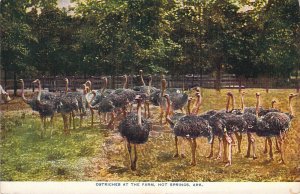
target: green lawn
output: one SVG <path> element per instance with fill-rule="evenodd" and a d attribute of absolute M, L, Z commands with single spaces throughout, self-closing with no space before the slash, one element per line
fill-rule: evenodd
<path fill-rule="evenodd" d="M 159 112 L 156 108 L 152 108 L 154 114 L 152 119 L 155 125 L 146 144 L 138 147 L 138 164 L 136 173 L 129 170 L 129 158 L 122 139 L 117 131 L 113 132 L 96 123 L 95 127 L 88 127 L 90 118 L 85 119 L 83 128 L 71 130 L 71 135 L 65 136 L 62 131 L 63 127 L 60 115 L 56 115 L 54 131 L 51 139 L 49 129 L 45 138 L 40 139 L 40 121 L 37 114 L 33 114 L 29 108 L 20 110 L 10 111 L 10 107 L 2 113 L 1 128 L 1 181 L 83 181 L 87 180 L 96 181 L 291 181 L 300 180 L 300 126 L 300 109 L 299 96 L 293 102 L 296 117 L 292 123 L 285 146 L 287 165 L 278 164 L 279 154 L 275 154 L 275 161 L 268 161 L 268 155 L 263 154 L 264 139 L 257 137 L 257 160 L 244 158 L 247 144 L 245 134 L 242 143 L 242 154 L 237 154 L 237 148 L 233 147 L 233 163 L 231 167 L 225 168 L 222 161 L 205 158 L 209 151 L 209 145 L 206 139 L 198 139 L 197 156 L 196 155 L 197 165 L 193 167 L 189 165 L 191 157 L 189 143 L 183 143 L 187 158 L 173 158 L 174 150 L 174 138 L 166 125 L 163 130 L 157 125 Z M 273 98 L 278 100 L 277 107 L 287 113 L 287 95 L 294 90 L 270 90 L 269 95 L 263 90 L 248 89 L 245 98 L 246 106 L 255 106 L 255 91 L 261 92 L 262 106 L 269 107 Z M 222 89 L 221 93 L 207 89 L 202 91 L 203 95 L 203 104 L 201 112 L 214 108 L 221 109 L 225 107 L 226 91 Z M 239 106 L 238 92 L 234 91 L 236 98 L 236 106 Z M 215 156 L 217 151 L 217 140 L 215 146 Z M 80 120 L 77 119 L 77 127 Z"/>

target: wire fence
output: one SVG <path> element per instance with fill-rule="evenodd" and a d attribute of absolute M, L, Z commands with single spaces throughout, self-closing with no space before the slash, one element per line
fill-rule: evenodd
<path fill-rule="evenodd" d="M 205 88 L 216 89 L 225 89 L 223 88 L 239 89 L 239 90 L 247 88 L 263 88 L 267 90 L 272 89 L 295 89 L 299 92 L 300 81 L 299 79 L 267 78 L 237 78 L 233 75 L 228 74 L 224 76 L 219 81 L 215 78 L 205 75 L 179 75 L 173 76 L 169 75 L 165 76 L 168 85 L 167 86 L 171 88 L 179 88 L 185 90 L 189 89 L 193 87 L 198 86 Z M 96 90 L 102 88 L 104 84 L 102 79 L 100 79 L 105 76 L 90 76 L 85 78 L 81 76 L 72 76 L 68 77 L 69 81 L 69 89 L 74 91 L 79 89 L 89 79 L 92 83 L 92 89 Z M 65 77 L 55 76 L 57 77 L 40 77 L 41 82 L 43 89 L 55 92 L 56 91 L 65 91 Z M 124 78 L 121 76 L 106 76 L 108 79 L 108 88 L 114 89 L 123 87 Z M 130 88 L 142 85 L 141 81 L 140 76 L 136 75 L 128 75 L 128 87 Z M 152 86 L 160 88 L 161 84 L 161 75 L 152 75 Z M 6 81 L 6 86 L 3 80 L 1 80 L 2 86 L 4 85 L 5 89 L 8 90 L 14 89 L 15 84 L 14 80 L 10 79 Z M 30 89 L 34 90 L 34 86 L 32 83 L 33 79 L 24 79 L 24 84 L 26 89 Z M 150 79 L 148 76 L 144 76 L 145 83 L 148 85 Z"/>

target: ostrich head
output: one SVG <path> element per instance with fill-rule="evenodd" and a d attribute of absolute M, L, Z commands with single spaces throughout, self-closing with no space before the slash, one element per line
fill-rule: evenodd
<path fill-rule="evenodd" d="M 229 108 L 230 100 L 232 95 L 231 91 L 228 91 L 226 95 L 227 95 L 227 99 L 226 108 L 226 112 L 229 112 Z"/>
<path fill-rule="evenodd" d="M 277 102 L 274 98 L 271 103 L 271 107 L 274 108 L 276 108 L 274 106 L 276 102 L 277 104 Z"/>
<path fill-rule="evenodd" d="M 86 86 L 90 87 L 91 86 L 91 82 L 92 81 L 88 80 L 85 82 Z"/>
<path fill-rule="evenodd" d="M 40 81 L 41 80 L 37 79 L 32 82 L 33 84 L 38 83 L 36 84 L 40 85 Z"/>
<path fill-rule="evenodd" d="M 289 99 L 291 99 L 299 95 L 297 94 L 290 93 L 289 95 Z"/>
<path fill-rule="evenodd" d="M 142 99 L 141 95 L 137 95 L 136 94 L 135 99 L 137 102 L 141 102 L 142 100 Z"/>

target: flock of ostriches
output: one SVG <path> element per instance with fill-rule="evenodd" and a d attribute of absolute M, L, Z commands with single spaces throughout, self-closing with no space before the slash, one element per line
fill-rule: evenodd
<path fill-rule="evenodd" d="M 267 153 L 269 144 L 269 155 L 271 160 L 273 160 L 272 142 L 271 137 L 276 137 L 276 148 L 280 155 L 280 163 L 284 163 L 284 153 L 283 146 L 286 135 L 294 115 L 291 102 L 297 94 L 289 94 L 289 103 L 290 113 L 285 113 L 281 112 L 273 106 L 276 101 L 272 101 L 272 108 L 265 109 L 260 106 L 260 94 L 256 93 L 257 102 L 255 107 L 244 107 L 244 96 L 245 92 L 241 92 L 241 99 L 242 105 L 241 109 L 234 109 L 234 95 L 230 92 L 227 93 L 227 101 L 225 110 L 211 110 L 202 114 L 198 114 L 202 102 L 202 98 L 198 88 L 195 88 L 197 94 L 191 97 L 179 90 L 166 88 L 166 80 L 162 77 L 160 90 L 151 86 L 151 77 L 148 85 L 146 85 L 143 79 L 143 73 L 140 69 L 140 76 L 142 85 L 131 89 L 127 89 L 127 75 L 124 76 L 124 84 L 123 88 L 113 90 L 107 88 L 107 78 L 103 76 L 103 86 L 101 90 L 96 91 L 91 89 L 92 83 L 89 81 L 82 85 L 84 92 L 68 92 L 68 79 L 65 79 L 66 83 L 66 90 L 60 94 L 42 91 L 40 82 L 38 79 L 32 82 L 38 85 L 38 95 L 31 99 L 27 99 L 24 94 L 24 83 L 22 79 L 20 81 L 22 85 L 22 98 L 34 111 L 38 111 L 42 122 L 41 136 L 43 137 L 45 133 L 46 117 L 50 118 L 50 123 L 52 124 L 51 135 L 53 126 L 52 121 L 55 113 L 61 113 L 64 124 L 64 132 L 69 135 L 71 123 L 75 129 L 74 116 L 79 113 L 80 117 L 80 127 L 82 123 L 82 119 L 86 114 L 89 109 L 91 113 L 91 126 L 94 122 L 94 111 L 98 110 L 100 121 L 106 123 L 108 128 L 114 129 L 115 122 L 119 121 L 118 130 L 127 143 L 127 148 L 129 153 L 131 165 L 131 170 L 136 170 L 137 156 L 136 144 L 143 144 L 147 142 L 152 125 L 149 105 L 151 104 L 160 108 L 160 124 L 167 123 L 172 128 L 175 138 L 175 147 L 176 152 L 174 157 L 184 156 L 184 154 L 179 154 L 178 143 L 178 138 L 186 139 L 190 143 L 192 156 L 191 165 L 196 165 L 196 151 L 197 145 L 196 138 L 206 137 L 210 145 L 210 154 L 206 157 L 213 158 L 213 147 L 214 139 L 218 138 L 219 142 L 217 159 L 223 159 L 227 166 L 232 165 L 232 146 L 237 144 L 238 152 L 241 152 L 241 147 L 242 134 L 247 134 L 248 146 L 246 157 L 251 157 L 251 147 L 253 160 L 257 158 L 256 154 L 255 135 L 265 138 L 265 148 L 264 152 Z M 191 104 L 193 97 L 196 98 L 195 102 L 193 106 Z M 182 109 L 187 106 L 186 114 Z M 108 122 L 108 115 L 111 116 Z M 144 108 L 144 114 L 141 113 Z"/>

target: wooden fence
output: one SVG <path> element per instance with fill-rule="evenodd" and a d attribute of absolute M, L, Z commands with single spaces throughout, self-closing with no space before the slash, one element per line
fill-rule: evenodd
<path fill-rule="evenodd" d="M 254 79 L 256 78 L 237 78 L 230 76 L 223 76 L 220 81 L 220 89 L 227 88 L 237 89 L 250 88 L 263 88 L 267 90 L 270 89 L 297 89 L 298 92 L 300 85 L 299 80 L 278 79 L 264 78 Z M 186 89 L 191 88 L 195 86 L 199 86 L 205 88 L 212 88 L 217 89 L 218 83 L 217 79 L 208 76 L 182 75 L 180 76 L 165 76 L 169 87 L 174 88 L 182 88 Z M 103 80 L 101 80 L 101 76 L 93 76 L 85 78 L 78 76 L 74 76 L 70 77 L 66 77 L 69 79 L 69 87 L 72 91 L 82 87 L 82 84 L 89 80 L 92 82 L 92 89 L 99 89 L 103 87 Z M 65 84 L 64 77 L 40 77 L 41 83 L 43 88 L 52 91 L 63 91 L 65 88 Z M 106 76 L 108 79 L 108 88 L 119 88 L 123 87 L 123 83 L 124 79 L 122 76 Z M 128 75 L 128 84 L 129 88 L 141 85 L 140 77 L 135 75 Z M 158 75 L 152 75 L 152 85 L 160 89 L 161 81 L 161 77 Z M 14 88 L 14 81 L 10 79 L 5 84 L 1 79 L 1 83 L 5 88 L 6 90 L 10 90 Z M 33 79 L 24 79 L 25 88 L 33 88 L 32 83 Z M 145 83 L 148 84 L 149 80 L 149 76 L 144 76 Z"/>

